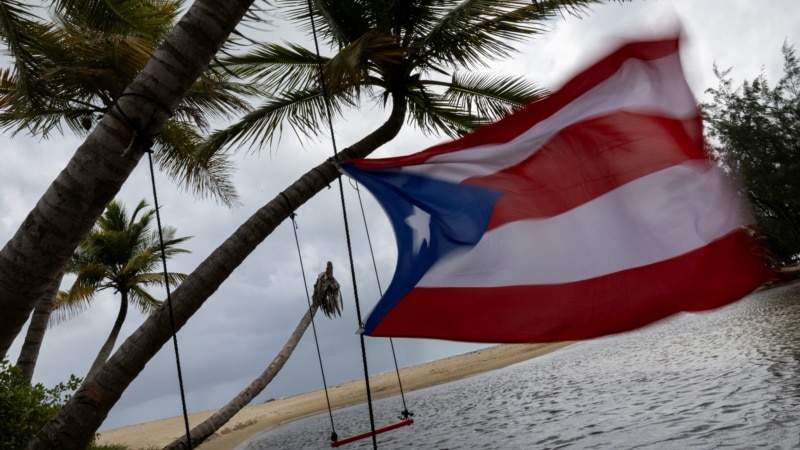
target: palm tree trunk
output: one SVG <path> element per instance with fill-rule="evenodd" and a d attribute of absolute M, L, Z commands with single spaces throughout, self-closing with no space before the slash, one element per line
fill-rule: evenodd
<path fill-rule="evenodd" d="M 65 272 L 62 271 L 52 282 L 39 301 L 34 309 L 22 348 L 16 364 L 20 369 L 28 382 L 32 380 L 43 340 L 45 335 L 58 291 Z"/>
<path fill-rule="evenodd" d="M 150 316 L 121 345 L 104 366 L 84 382 L 82 386 L 28 446 L 29 449 L 82 449 L 90 440 L 122 393 L 148 362 L 171 337 L 172 329 L 166 304 Z M 205 259 L 171 295 L 176 329 L 180 329 L 255 248 L 291 213 L 340 176 L 335 164 L 330 159 L 309 171 L 255 213 Z M 342 159 L 364 157 L 397 135 L 405 120 L 406 104 L 401 93 L 392 98 L 392 111 L 386 123 L 341 154 Z"/>
<path fill-rule="evenodd" d="M 103 345 L 99 351 L 86 376 L 87 379 L 101 366 L 106 362 L 112 351 L 116 342 L 127 314 L 128 304 L 128 292 L 124 290 L 120 291 L 121 300 L 119 312 L 111 331 Z"/>
<path fill-rule="evenodd" d="M 234 398 L 203 422 L 191 429 L 190 436 L 192 448 L 196 447 L 223 426 L 236 414 L 262 392 L 282 368 L 295 349 L 312 320 L 319 305 L 315 302 L 301 319 L 296 328 L 281 350 L 265 370 Z M 190 448 L 186 443 L 186 437 L 184 436 L 165 446 L 163 450 L 174 450 Z"/>
<path fill-rule="evenodd" d="M 0 251 L 0 355 L 5 355 L 37 303 L 59 272 L 63 270 L 71 254 L 102 213 L 105 206 L 117 193 L 148 147 L 149 137 L 155 136 L 246 12 L 253 0 L 196 0 L 141 72 L 77 150 L 65 168 L 56 178 L 14 235 Z"/>

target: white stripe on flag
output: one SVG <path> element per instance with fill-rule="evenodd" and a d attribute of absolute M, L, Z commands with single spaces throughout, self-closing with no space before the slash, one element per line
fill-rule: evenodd
<path fill-rule="evenodd" d="M 559 110 L 551 116 L 541 121 L 508 143 L 484 145 L 464 150 L 434 156 L 421 165 L 402 167 L 403 171 L 456 183 L 473 176 L 485 176 L 514 165 L 526 159 L 562 129 L 588 119 L 623 110 L 682 120 L 697 117 L 697 106 L 692 94 L 682 75 L 679 56 L 676 52 L 670 56 L 650 61 L 631 59 L 625 62 L 616 73 Z"/>
<path fill-rule="evenodd" d="M 751 221 L 724 174 L 702 161 L 690 161 L 640 178 L 560 215 L 545 219 L 530 219 L 509 223 L 487 232 L 477 245 L 468 250 L 454 252 L 439 260 L 418 283 L 417 287 L 489 287 L 565 283 L 584 280 L 662 261 L 688 253 L 722 237 Z"/>

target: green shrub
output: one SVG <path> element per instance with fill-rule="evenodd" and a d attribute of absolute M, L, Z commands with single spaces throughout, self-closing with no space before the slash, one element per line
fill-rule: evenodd
<path fill-rule="evenodd" d="M 0 449 L 24 449 L 29 441 L 45 423 L 47 423 L 80 385 L 81 380 L 72 374 L 66 383 L 60 383 L 50 389 L 45 388 L 41 383 L 32 384 L 27 381 L 17 367 L 10 365 L 8 361 L 4 359 L 0 364 Z"/>

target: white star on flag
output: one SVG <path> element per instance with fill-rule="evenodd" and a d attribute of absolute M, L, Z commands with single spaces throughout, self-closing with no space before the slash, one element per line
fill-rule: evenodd
<path fill-rule="evenodd" d="M 431 215 L 416 206 L 413 206 L 413 210 L 411 215 L 407 217 L 404 221 L 413 231 L 413 251 L 415 255 L 419 253 L 423 243 L 430 243 L 430 225 Z"/>

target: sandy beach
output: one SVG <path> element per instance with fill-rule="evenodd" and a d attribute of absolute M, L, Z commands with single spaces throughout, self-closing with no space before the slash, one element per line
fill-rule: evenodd
<path fill-rule="evenodd" d="M 570 343 L 551 343 L 547 344 L 516 344 L 500 345 L 415 366 L 401 369 L 400 373 L 403 389 L 407 392 L 448 382 L 504 367 L 549 353 L 564 347 Z M 326 411 L 327 407 L 323 389 L 295 396 L 246 407 L 235 416 L 219 431 L 198 448 L 205 450 L 230 450 L 258 434 L 280 426 L 291 421 Z M 98 443 L 105 444 L 109 443 L 124 444 L 133 449 L 162 448 L 184 433 L 184 424 L 182 416 L 105 431 L 100 434 Z M 366 402 L 365 384 L 363 380 L 356 380 L 328 388 L 333 409 Z M 396 395 L 399 390 L 396 375 L 394 371 L 369 377 L 373 400 Z M 189 419 L 190 426 L 194 427 L 215 412 L 211 410 L 190 414 Z"/>

